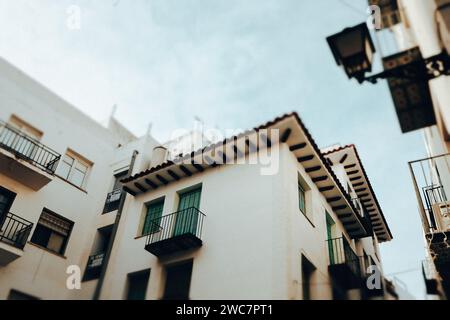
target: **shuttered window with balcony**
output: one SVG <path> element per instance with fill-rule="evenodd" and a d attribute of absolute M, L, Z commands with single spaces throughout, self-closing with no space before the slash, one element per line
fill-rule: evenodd
<path fill-rule="evenodd" d="M 195 209 L 198 209 L 200 205 L 201 194 L 202 188 L 200 187 L 189 191 L 180 193 L 179 198 L 178 211 L 175 225 L 174 236 L 186 233 L 196 234 L 197 227 L 198 221 L 198 211 Z"/>
<path fill-rule="evenodd" d="M 163 199 L 150 203 L 147 207 L 147 211 L 142 232 L 142 235 L 147 235 L 156 232 L 158 232 L 160 228 L 160 224 L 163 211 L 164 203 L 164 199 Z"/>

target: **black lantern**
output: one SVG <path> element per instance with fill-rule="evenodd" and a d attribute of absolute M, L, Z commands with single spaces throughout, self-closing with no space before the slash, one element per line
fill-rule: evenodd
<path fill-rule="evenodd" d="M 365 22 L 351 28 L 346 28 L 341 32 L 326 38 L 338 65 L 342 65 L 346 73 L 349 78 L 356 78 L 359 82 L 363 82 L 366 71 L 371 73 L 372 67 L 373 56 L 376 51 L 367 26 Z"/>

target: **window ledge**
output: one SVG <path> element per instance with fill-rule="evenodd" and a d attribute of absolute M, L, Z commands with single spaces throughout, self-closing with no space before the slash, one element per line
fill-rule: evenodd
<path fill-rule="evenodd" d="M 151 232 L 146 234 L 140 235 L 135 237 L 134 239 L 138 239 L 146 237 L 152 234 L 158 233 L 160 231 L 154 231 L 156 232 Z"/>
<path fill-rule="evenodd" d="M 88 192 L 84 189 L 78 186 L 66 179 L 62 177 L 57 174 L 55 174 L 56 177 L 72 186 L 77 189 L 85 193 L 86 194 L 88 194 Z"/>
<path fill-rule="evenodd" d="M 313 228 L 315 228 L 315 225 L 314 224 L 308 216 L 301 210 L 299 210 L 302 215 L 303 215 Z"/>
<path fill-rule="evenodd" d="M 118 209 L 113 210 L 108 212 L 102 212 L 101 216 L 105 216 L 111 214 L 117 214 Z"/>
<path fill-rule="evenodd" d="M 63 255 L 53 251 L 45 247 L 39 245 L 29 241 L 27 243 L 33 246 L 43 250 L 49 253 L 64 259 L 67 259 L 67 257 Z"/>

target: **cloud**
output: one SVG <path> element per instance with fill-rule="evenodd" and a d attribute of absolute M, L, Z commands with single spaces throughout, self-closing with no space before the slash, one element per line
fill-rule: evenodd
<path fill-rule="evenodd" d="M 77 0 L 0 0 L 0 55 L 10 61 L 97 120 L 106 120 L 114 103 L 119 107 L 117 117 L 137 134 L 143 134 L 149 122 L 154 122 L 153 132 L 160 141 L 169 138 L 174 129 L 192 127 L 194 116 L 200 116 L 210 127 L 217 125 L 223 129 L 250 128 L 288 111 L 297 110 L 320 145 L 329 145 L 337 142 L 356 143 L 385 213 L 394 231 L 395 242 L 381 246 L 387 273 L 417 265 L 423 254 L 419 244 L 421 237 L 416 206 L 405 164 L 423 153 L 419 134 L 401 135 L 386 86 L 361 86 L 347 80 L 341 70 L 336 67 L 325 41 L 326 36 L 362 21 L 364 17 L 338 1 L 258 0 L 237 1 L 233 0 L 200 1 L 196 0 L 136 0 L 128 1 L 106 0 L 101 1 Z M 67 7 L 77 4 L 81 10 L 81 31 L 67 29 Z M 410 276 L 410 289 L 421 295 L 422 286 Z M 364 8 L 366 0 L 360 0 L 355 6 Z"/>

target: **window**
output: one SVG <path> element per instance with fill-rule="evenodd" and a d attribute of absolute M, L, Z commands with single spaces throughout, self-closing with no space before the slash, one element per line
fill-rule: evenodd
<path fill-rule="evenodd" d="M 88 281 L 99 278 L 101 273 L 106 254 L 110 241 L 113 225 L 108 226 L 104 227 L 97 230 L 96 238 L 95 238 L 93 246 L 91 250 L 91 255 L 89 256 L 87 264 L 83 278 L 83 281 Z"/>
<path fill-rule="evenodd" d="M 11 191 L 0 186 L 0 225 L 1 227 L 11 207 L 16 196 L 16 194 Z"/>
<path fill-rule="evenodd" d="M 159 230 L 163 211 L 164 203 L 164 199 L 159 199 L 148 204 L 143 228 L 142 233 L 142 235 L 146 235 L 160 231 Z"/>
<path fill-rule="evenodd" d="M 167 267 L 166 270 L 166 279 L 164 295 L 164 299 L 171 300 L 185 300 L 189 299 L 189 294 L 193 262 L 191 259 L 190 261 L 175 265 Z"/>
<path fill-rule="evenodd" d="M 310 198 L 310 189 L 307 184 L 300 175 L 299 173 L 298 175 L 298 201 L 299 209 L 311 224 L 313 224 L 313 217 L 311 207 L 309 206 L 310 202 L 309 196 Z"/>
<path fill-rule="evenodd" d="M 335 260 L 337 260 L 335 254 L 335 249 L 333 245 L 333 241 L 336 237 L 336 225 L 334 221 L 328 212 L 325 212 L 326 216 L 327 235 L 328 249 L 330 263 L 331 265 L 335 264 Z"/>
<path fill-rule="evenodd" d="M 39 300 L 39 299 L 35 297 L 24 293 L 13 289 L 10 291 L 7 299 L 10 300 Z"/>
<path fill-rule="evenodd" d="M 21 119 L 14 115 L 12 115 L 9 121 L 9 123 L 13 125 L 14 127 L 18 129 L 19 132 L 31 137 L 36 140 L 40 140 L 43 136 L 43 132 L 37 129 Z"/>
<path fill-rule="evenodd" d="M 179 200 L 177 213 L 177 217 L 175 223 L 174 231 L 173 235 L 176 236 L 190 233 L 196 236 L 199 217 L 198 209 L 199 209 L 202 187 L 197 187 L 188 191 L 183 191 L 179 193 Z"/>
<path fill-rule="evenodd" d="M 303 300 L 311 300 L 311 281 L 313 274 L 316 269 L 314 265 L 303 255 L 302 256 L 301 262 L 302 274 L 302 284 Z"/>
<path fill-rule="evenodd" d="M 111 212 L 119 209 L 121 197 L 122 197 L 122 184 L 120 181 L 127 176 L 128 172 L 129 171 L 125 171 L 119 173 L 114 176 L 114 183 L 112 191 L 108 193 L 107 198 L 104 205 L 103 214 Z"/>
<path fill-rule="evenodd" d="M 6 129 L 0 132 L 0 140 L 2 144 L 11 149 L 29 158 L 33 158 L 36 154 L 38 152 L 37 147 L 37 143 L 41 138 L 43 134 L 42 132 L 30 125 L 24 121 L 13 115 L 9 121 Z"/>
<path fill-rule="evenodd" d="M 117 190 L 122 188 L 122 183 L 120 181 L 126 177 L 128 173 L 128 170 L 121 172 L 114 175 L 114 183 L 112 191 Z"/>
<path fill-rule="evenodd" d="M 306 214 L 306 193 L 303 187 L 299 181 L 298 185 L 299 203 L 299 208 L 302 212 L 302 213 Z"/>
<path fill-rule="evenodd" d="M 150 269 L 145 270 L 129 274 L 128 275 L 128 280 L 126 299 L 129 300 L 145 300 L 150 274 Z"/>
<path fill-rule="evenodd" d="M 198 209 L 199 208 L 201 195 L 202 187 L 196 187 L 193 189 L 188 190 L 190 191 L 185 191 L 179 192 L 179 196 L 178 211 L 182 211 L 187 209 L 194 208 Z"/>
<path fill-rule="evenodd" d="M 86 179 L 89 169 L 92 165 L 89 161 L 85 160 L 80 156 L 76 155 L 74 152 L 68 151 L 62 159 L 59 165 L 59 171 L 58 173 L 60 177 L 68 181 L 76 186 L 81 188 L 85 185 Z"/>
<path fill-rule="evenodd" d="M 70 234 L 72 230 L 74 223 L 46 209 L 44 209 L 41 215 L 30 242 L 47 249 L 58 254 L 64 254 Z"/>
<path fill-rule="evenodd" d="M 115 225 L 110 225 L 97 229 L 97 233 L 94 242 L 93 247 L 91 251 L 92 254 L 97 254 L 106 253 L 107 250 L 110 243 L 113 227 Z"/>

